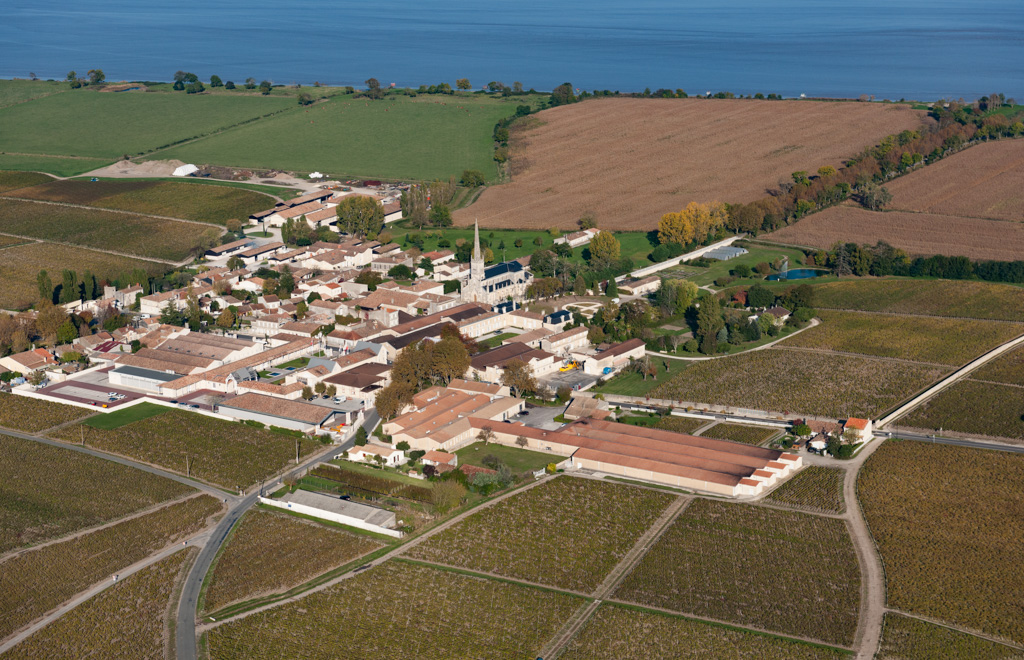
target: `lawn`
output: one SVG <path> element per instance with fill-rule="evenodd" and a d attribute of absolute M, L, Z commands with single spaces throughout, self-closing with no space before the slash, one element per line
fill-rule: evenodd
<path fill-rule="evenodd" d="M 274 369 L 281 370 L 292 368 L 297 369 L 305 367 L 309 364 L 310 358 L 306 357 L 301 357 L 274 366 Z"/>
<path fill-rule="evenodd" d="M 504 340 L 518 336 L 517 333 L 500 333 L 499 335 L 493 336 L 486 339 L 479 340 L 477 343 L 483 349 L 492 349 L 501 346 Z"/>
<path fill-rule="evenodd" d="M 271 119 L 252 123 L 191 143 L 160 152 L 156 157 L 237 167 L 272 168 L 303 172 L 322 171 L 332 177 L 367 177 L 427 180 L 460 176 L 464 169 L 480 170 L 489 179 L 496 177 L 492 132 L 497 121 L 514 113 L 518 104 L 530 103 L 521 99 L 504 100 L 477 96 L 422 96 L 415 98 L 392 96 L 376 102 L 344 95 L 304 108 L 296 107 Z M 294 104 L 294 102 L 270 98 L 266 100 Z"/>
<path fill-rule="evenodd" d="M 234 529 L 230 539 L 213 566 L 203 603 L 203 611 L 213 612 L 230 604 L 265 594 L 285 591 L 383 546 L 376 540 L 281 513 L 255 510 L 248 513 Z"/>
<path fill-rule="evenodd" d="M 0 193 L 31 187 L 53 181 L 52 177 L 40 173 L 19 171 L 0 171 Z"/>
<path fill-rule="evenodd" d="M 560 477 L 511 497 L 476 513 L 411 549 L 409 555 L 415 558 L 582 592 L 594 590 L 674 499 L 673 495 L 622 485 L 568 477 Z"/>
<path fill-rule="evenodd" d="M 23 80 L 0 80 L 0 108 L 24 102 L 29 100 L 63 92 L 70 91 L 70 86 L 62 81 Z"/>
<path fill-rule="evenodd" d="M 755 426 L 736 424 L 718 423 L 700 434 L 705 437 L 728 440 L 751 445 L 761 445 L 780 433 L 779 429 L 771 427 Z"/>
<path fill-rule="evenodd" d="M 55 205 L 51 204 L 0 198 L 0 232 L 92 248 L 111 250 L 140 257 L 178 261 L 185 259 L 202 245 L 218 243 L 222 231 L 214 227 L 164 220 L 129 213 Z"/>
<path fill-rule="evenodd" d="M 556 463 L 561 461 L 563 457 L 541 452 L 532 451 L 520 448 L 494 444 L 483 445 L 481 442 L 477 442 L 455 452 L 458 457 L 458 465 L 466 464 L 482 467 L 487 467 L 482 460 L 489 456 L 495 457 L 510 468 L 514 474 L 518 474 L 529 471 L 535 471 L 543 469 L 550 463 Z"/>
<path fill-rule="evenodd" d="M 810 638 L 841 645 L 852 645 L 859 615 L 860 579 L 857 557 L 843 520 L 698 498 L 673 523 L 613 594 L 616 599 Z M 786 561 L 798 562 L 802 568 L 785 568 Z"/>
<path fill-rule="evenodd" d="M 233 490 L 250 486 L 283 470 L 295 459 L 297 442 L 300 456 L 312 454 L 319 445 L 311 440 L 295 438 L 235 422 L 226 421 L 174 409 L 110 430 L 95 429 L 86 425 L 65 427 L 54 437 L 77 444 L 83 427 L 87 446 L 151 464 Z"/>
<path fill-rule="evenodd" d="M 1018 321 L 1024 318 L 1024 289 L 1010 285 L 977 281 L 959 281 L 916 279 L 849 279 L 815 286 L 815 304 L 820 308 L 844 309 L 881 312 Z"/>
<path fill-rule="evenodd" d="M 110 254 L 73 246 L 33 242 L 0 250 L 0 301 L 0 309 L 24 309 L 38 301 L 37 276 L 40 270 L 47 270 L 53 280 L 59 282 L 61 270 L 72 266 L 80 276 L 89 270 L 99 279 L 114 278 L 140 268 L 153 275 L 163 274 L 169 268 L 164 264 Z"/>
<path fill-rule="evenodd" d="M 0 393 L 0 426 L 26 432 L 35 433 L 60 424 L 77 420 L 93 413 L 86 409 L 75 407 L 8 393 Z"/>
<path fill-rule="evenodd" d="M 210 657 L 219 660 L 258 660 L 274 658 L 306 658 L 310 660 L 326 660 L 336 658 L 469 658 L 502 660 L 535 657 L 546 642 L 565 623 L 584 601 L 572 596 L 499 581 L 488 580 L 393 560 L 300 599 L 214 628 L 207 633 Z"/>
<path fill-rule="evenodd" d="M 653 389 L 663 384 L 672 377 L 683 373 L 689 365 L 685 362 L 674 360 L 667 360 L 670 369 L 667 374 L 664 367 L 663 360 L 652 359 L 652 364 L 656 371 L 656 375 L 645 379 L 641 374 L 630 371 L 625 371 L 618 373 L 601 385 L 594 387 L 592 391 L 600 393 L 608 393 L 639 397 L 645 396 Z"/>
<path fill-rule="evenodd" d="M 82 529 L 106 523 L 166 501 L 195 492 L 192 488 L 171 480 L 115 463 L 67 449 L 0 434 L 0 554 L 64 536 Z M 9 402 L 6 395 L 1 395 L 0 406 Z"/>
<path fill-rule="evenodd" d="M 819 349 L 956 366 L 964 364 L 1024 332 L 1024 325 L 997 321 L 919 317 L 834 311 L 819 311 L 818 315 L 822 323 L 786 340 L 783 346 Z"/>
<path fill-rule="evenodd" d="M 397 472 L 393 470 L 373 467 L 363 464 L 341 459 L 337 459 L 329 462 L 333 465 L 343 470 L 354 473 L 392 480 L 401 484 L 423 487 L 425 486 L 429 487 L 429 482 L 420 479 L 416 479 Z"/>
<path fill-rule="evenodd" d="M 976 436 L 985 436 L 1020 441 L 1024 441 L 1024 388 L 966 379 L 955 383 L 919 406 L 897 422 L 901 426 L 908 426 L 926 430 L 961 433 Z"/>
<path fill-rule="evenodd" d="M 962 632 L 913 618 L 892 613 L 885 613 L 881 640 L 877 657 L 883 660 L 901 658 L 909 659 L 968 658 L 972 660 L 1003 660 L 1020 659 L 1021 653 L 1016 649 Z"/>
<path fill-rule="evenodd" d="M 171 217 L 224 225 L 229 218 L 245 222 L 252 213 L 272 207 L 276 202 L 273 198 L 255 191 L 235 186 L 187 181 L 112 179 L 94 182 L 83 179 L 74 179 L 48 182 L 31 188 L 23 188 L 10 194 L 15 197 L 93 206 L 100 208 Z"/>
<path fill-rule="evenodd" d="M 706 658 L 729 658 L 737 660 L 819 660 L 845 658 L 847 654 L 836 650 L 753 632 L 620 605 L 603 604 L 558 658 L 562 660 L 649 660 L 654 658 L 702 660 Z"/>
<path fill-rule="evenodd" d="M 650 391 L 651 396 L 685 402 L 716 404 L 786 413 L 790 412 L 844 419 L 851 416 L 873 418 L 941 376 L 946 370 L 932 366 L 884 361 L 878 359 L 772 348 L 693 364 L 669 382 L 661 380 L 658 386 Z"/>
<path fill-rule="evenodd" d="M 888 440 L 867 459 L 858 477 L 858 496 L 885 568 L 888 607 L 950 623 L 1022 643 L 1024 639 L 1024 551 L 1021 534 L 1024 506 L 1020 485 L 1024 479 L 1024 455 L 919 442 Z"/>
<path fill-rule="evenodd" d="M 804 262 L 804 254 L 802 250 L 777 246 L 769 246 L 745 243 L 748 254 L 726 261 L 714 261 L 707 269 L 687 264 L 681 267 L 683 271 L 691 274 L 686 277 L 700 286 L 712 286 L 717 279 L 730 276 L 731 271 L 741 264 L 753 268 L 760 263 L 772 263 L 778 259 L 789 256 L 789 265 L 790 269 L 802 266 Z M 763 276 L 755 274 L 750 278 L 736 280 L 737 284 L 747 283 L 751 284 L 764 280 Z"/>
<path fill-rule="evenodd" d="M 221 500 L 207 495 L 200 495 L 148 514 L 64 541 L 17 555 L 4 561 L 0 573 L 0 610 L 6 614 L 0 620 L 0 639 L 4 637 L 103 579 L 110 580 L 112 575 L 170 545 L 180 543 L 208 526 L 211 516 L 223 512 Z"/>
<path fill-rule="evenodd" d="M 113 160 L 123 156 L 141 154 L 282 110 L 295 108 L 295 99 L 253 96 L 200 95 L 149 93 L 143 94 L 101 93 L 89 90 L 75 90 L 0 109 L 0 121 L 6 129 L 0 139 L 0 151 L 37 155 L 80 156 Z"/>
<path fill-rule="evenodd" d="M 110 430 L 151 417 L 162 414 L 168 411 L 168 407 L 144 401 L 129 407 L 118 408 L 115 412 L 97 415 L 85 421 L 84 424 L 96 429 Z"/>
<path fill-rule="evenodd" d="M 772 492 L 765 498 L 765 502 L 785 505 L 814 512 L 839 514 L 845 512 L 845 504 L 843 494 L 843 486 L 846 473 L 844 469 L 811 465 L 807 466 Z"/>
<path fill-rule="evenodd" d="M 74 176 L 110 165 L 114 159 L 76 158 L 58 156 L 28 155 L 5 153 L 0 153 L 0 169 L 45 172 L 57 176 Z"/>
<path fill-rule="evenodd" d="M 77 660 L 88 657 L 100 657 L 112 660 L 135 660 L 139 658 L 162 658 L 167 656 L 167 631 L 170 615 L 176 609 L 171 602 L 177 584 L 182 580 L 199 550 L 195 548 L 188 548 L 143 569 L 81 604 L 14 647 L 4 655 L 5 660 L 39 658 Z"/>

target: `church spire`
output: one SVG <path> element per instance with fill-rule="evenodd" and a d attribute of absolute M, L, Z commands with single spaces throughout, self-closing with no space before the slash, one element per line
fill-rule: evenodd
<path fill-rule="evenodd" d="M 475 222 L 475 227 L 474 246 L 472 256 L 472 260 L 483 259 L 483 254 L 480 245 L 480 241 L 478 219 Z"/>

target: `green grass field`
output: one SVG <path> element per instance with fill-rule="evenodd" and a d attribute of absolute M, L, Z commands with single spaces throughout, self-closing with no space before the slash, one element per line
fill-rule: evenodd
<path fill-rule="evenodd" d="M 74 176 L 109 165 L 113 162 L 113 158 L 106 159 L 90 158 L 74 158 L 58 156 L 0 153 L 0 169 L 45 172 L 58 176 Z"/>
<path fill-rule="evenodd" d="M 477 442 L 455 452 L 458 457 L 459 465 L 472 465 L 487 468 L 482 459 L 490 455 L 495 457 L 508 466 L 515 473 L 544 469 L 550 463 L 558 463 L 563 457 L 550 454 L 495 444 L 489 444 L 485 446 L 481 443 Z"/>
<path fill-rule="evenodd" d="M 136 155 L 278 111 L 295 107 L 295 100 L 277 97 L 167 94 L 125 94 L 103 93 L 90 90 L 75 90 L 36 99 L 0 109 L 0 122 L 5 129 L 0 137 L 0 151 L 34 155 L 82 156 L 113 160 L 125 154 Z"/>
<path fill-rule="evenodd" d="M 747 244 L 746 248 L 749 253 L 727 261 L 712 262 L 711 266 L 704 268 L 688 265 L 682 265 L 676 272 L 681 273 L 675 277 L 684 276 L 700 286 L 712 285 L 717 279 L 731 275 L 730 271 L 742 264 L 752 268 L 762 262 L 771 263 L 784 256 L 788 256 L 790 268 L 802 266 L 804 257 L 803 252 L 798 249 L 762 245 L 758 244 Z M 751 278 L 736 280 L 736 284 L 752 284 L 763 280 L 763 276 L 755 275 Z M 669 270 L 666 274 L 673 277 L 673 270 Z"/>
<path fill-rule="evenodd" d="M 521 99 L 502 100 L 476 96 L 445 96 L 393 97 L 373 102 L 344 95 L 304 108 L 297 107 L 268 121 L 263 120 L 157 154 L 157 158 L 174 158 L 189 162 L 256 168 L 276 168 L 304 172 L 318 170 L 333 176 L 400 178 L 425 180 L 460 175 L 464 169 L 477 169 L 493 180 L 496 175 L 493 153 L 492 129 L 498 120 L 514 113 L 517 104 L 528 102 Z"/>
<path fill-rule="evenodd" d="M 69 85 L 63 82 L 34 81 L 30 80 L 1 80 L 0 85 L 0 108 L 25 102 L 29 100 L 63 92 L 71 90 Z"/>
<path fill-rule="evenodd" d="M 273 206 L 277 200 L 259 192 L 228 185 L 205 185 L 199 182 L 185 181 L 123 179 L 107 179 L 95 182 L 84 179 L 49 181 L 30 188 L 22 188 L 9 193 L 13 197 L 78 204 L 113 210 L 119 210 L 221 224 L 233 218 L 244 222 L 250 214 Z"/>
<path fill-rule="evenodd" d="M 164 413 L 168 411 L 167 407 L 147 402 L 143 402 L 138 404 L 106 414 L 97 415 L 86 420 L 84 424 L 96 429 L 109 430 Z"/>

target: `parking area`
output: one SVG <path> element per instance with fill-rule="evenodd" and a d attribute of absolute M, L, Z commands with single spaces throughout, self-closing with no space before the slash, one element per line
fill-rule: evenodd
<path fill-rule="evenodd" d="M 109 384 L 101 385 L 75 380 L 48 386 L 40 390 L 41 393 L 59 398 L 104 408 L 113 408 L 124 405 L 143 397 L 143 393 L 131 391 L 122 388 L 114 387 Z"/>
<path fill-rule="evenodd" d="M 562 414 L 565 408 L 563 406 L 551 407 L 546 407 L 527 405 L 527 414 L 516 417 L 516 421 L 522 422 L 526 426 L 546 430 L 555 430 L 561 427 L 564 423 L 553 420 L 555 417 Z"/>

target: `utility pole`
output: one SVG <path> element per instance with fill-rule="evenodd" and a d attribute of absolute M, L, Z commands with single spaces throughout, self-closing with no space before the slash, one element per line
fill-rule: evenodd
<path fill-rule="evenodd" d="M 84 426 L 80 425 L 81 443 L 81 444 L 84 448 L 85 445 L 84 434 Z"/>
<path fill-rule="evenodd" d="M 189 456 L 186 452 L 186 476 L 190 478 L 190 463 Z"/>

